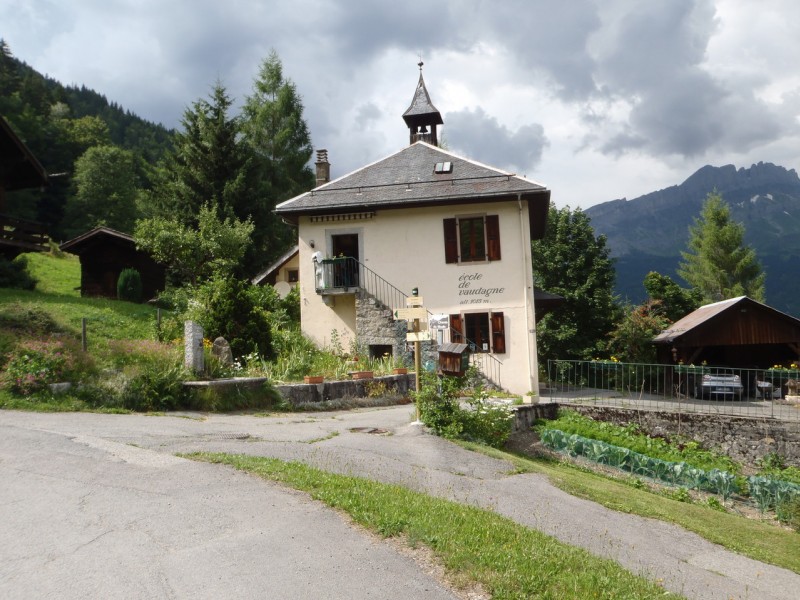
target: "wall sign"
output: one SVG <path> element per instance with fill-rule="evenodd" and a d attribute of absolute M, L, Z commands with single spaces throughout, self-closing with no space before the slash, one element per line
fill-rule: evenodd
<path fill-rule="evenodd" d="M 458 293 L 460 305 L 478 304 L 487 304 L 491 303 L 492 299 L 505 292 L 505 287 L 487 287 L 482 282 L 483 274 L 479 272 L 461 274 L 458 281 Z"/>

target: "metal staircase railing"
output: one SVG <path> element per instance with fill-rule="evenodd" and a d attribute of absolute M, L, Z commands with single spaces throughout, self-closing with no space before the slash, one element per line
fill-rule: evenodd
<path fill-rule="evenodd" d="M 315 282 L 316 292 L 321 295 L 346 292 L 362 289 L 387 308 L 405 307 L 409 294 L 401 290 L 353 257 L 341 257 L 332 259 L 324 259 L 315 265 Z M 470 364 L 474 365 L 488 381 L 500 387 L 501 361 L 490 353 L 476 351 L 478 345 L 455 328 L 449 327 L 449 339 L 462 339 L 470 348 Z M 429 310 L 428 315 L 434 315 Z"/>

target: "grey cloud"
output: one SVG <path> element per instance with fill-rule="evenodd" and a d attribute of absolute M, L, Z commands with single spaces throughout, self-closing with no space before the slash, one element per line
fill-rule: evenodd
<path fill-rule="evenodd" d="M 444 132 L 445 142 L 453 151 L 484 163 L 524 174 L 536 167 L 541 160 L 544 147 L 549 145 L 542 126 L 538 124 L 525 125 L 513 132 L 498 122 L 496 118 L 486 113 L 482 108 L 478 107 L 473 111 L 468 109 L 444 115 Z"/>
<path fill-rule="evenodd" d="M 611 135 L 601 147 L 603 152 L 617 156 L 630 150 L 643 151 L 652 155 L 670 154 L 688 157 L 701 156 L 712 148 L 722 151 L 747 150 L 778 136 L 780 128 L 777 116 L 765 103 L 754 96 L 750 82 L 732 81 L 724 84 L 702 68 L 709 40 L 718 25 L 713 5 L 707 0 L 683 2 L 637 3 L 629 13 L 622 17 L 613 46 L 599 58 L 599 76 L 609 97 L 626 99 L 632 104 L 632 109 L 622 131 Z"/>

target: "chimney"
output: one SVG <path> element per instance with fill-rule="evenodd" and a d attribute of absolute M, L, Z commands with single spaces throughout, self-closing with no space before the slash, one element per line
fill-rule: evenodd
<path fill-rule="evenodd" d="M 316 164 L 316 188 L 330 181 L 330 163 L 328 162 L 327 149 L 321 149 L 316 151 L 317 157 Z"/>

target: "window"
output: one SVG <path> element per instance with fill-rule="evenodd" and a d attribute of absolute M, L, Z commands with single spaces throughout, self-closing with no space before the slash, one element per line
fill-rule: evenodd
<path fill-rule="evenodd" d="M 299 270 L 297 269 L 288 269 L 287 272 L 287 278 L 289 283 L 295 283 L 299 282 Z"/>
<path fill-rule="evenodd" d="M 434 171 L 435 174 L 439 174 L 452 173 L 453 169 L 452 162 L 439 162 L 435 164 Z"/>
<path fill-rule="evenodd" d="M 456 263 L 501 260 L 499 225 L 499 215 L 487 215 L 485 216 L 474 216 L 443 219 L 446 263 Z"/>
<path fill-rule="evenodd" d="M 467 313 L 463 315 L 457 314 L 450 315 L 450 338 L 452 343 L 468 343 L 472 352 L 489 352 L 501 354 L 506 352 L 504 314 L 500 312 L 493 312 L 489 313 Z"/>

